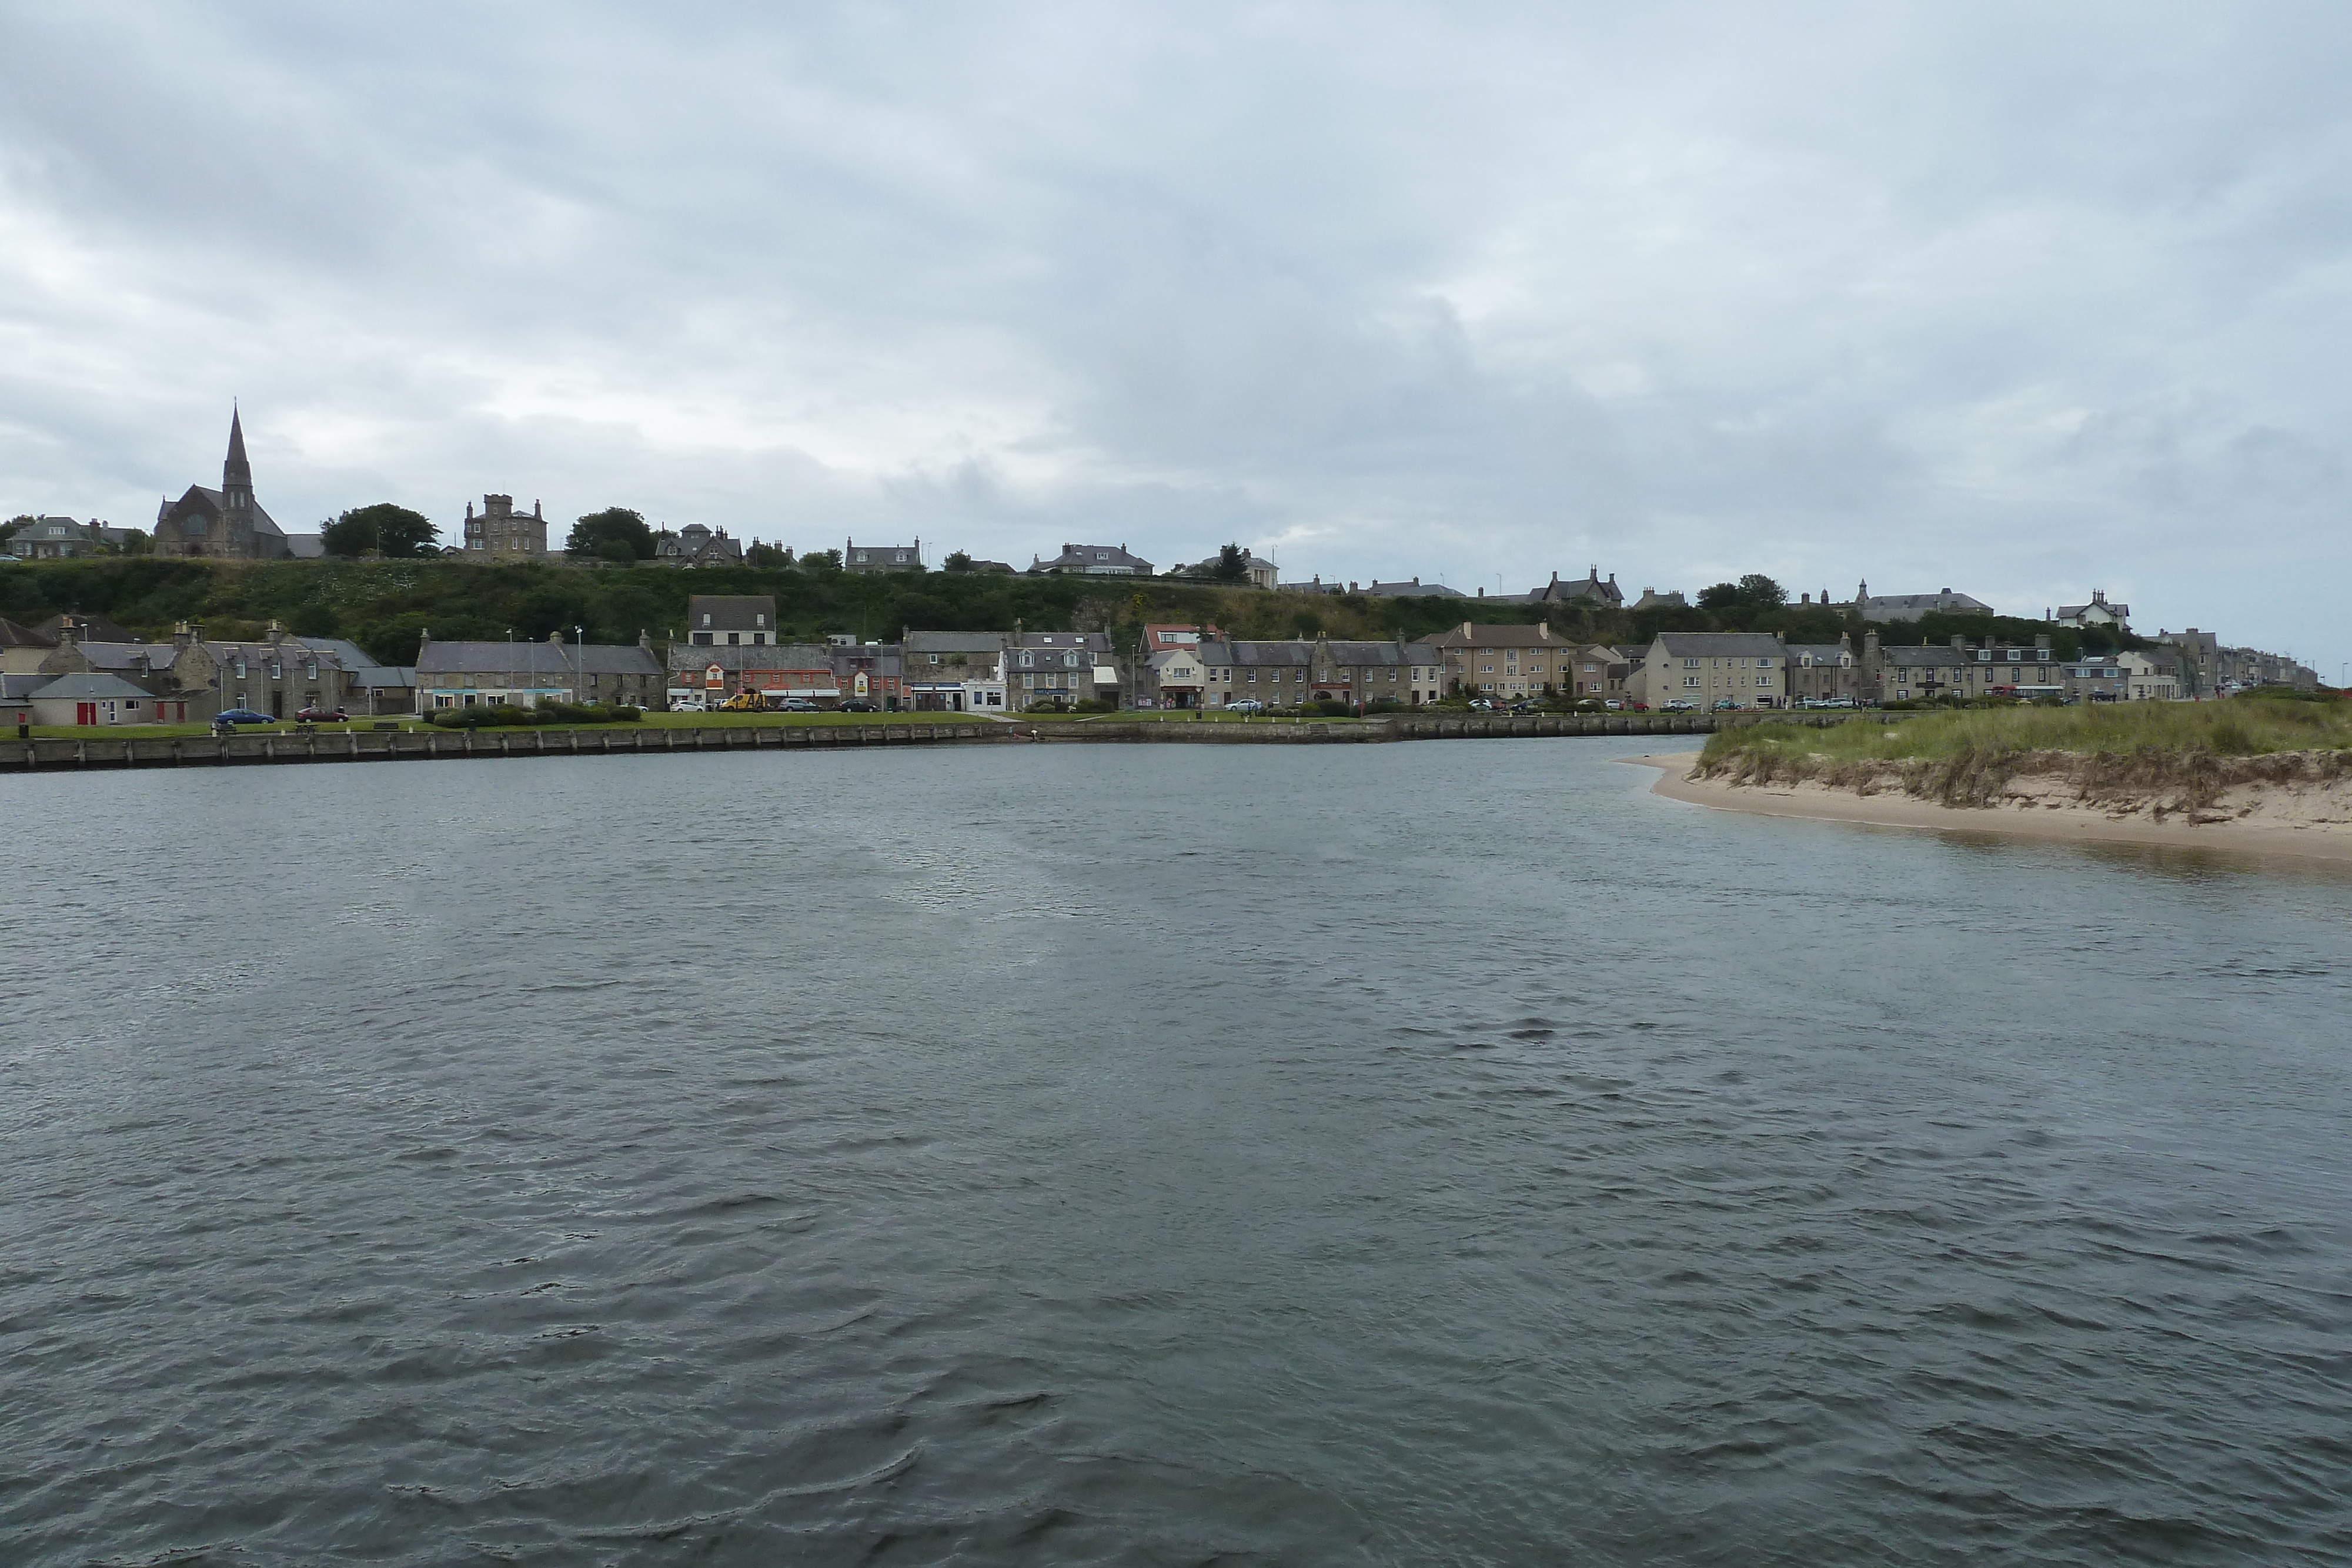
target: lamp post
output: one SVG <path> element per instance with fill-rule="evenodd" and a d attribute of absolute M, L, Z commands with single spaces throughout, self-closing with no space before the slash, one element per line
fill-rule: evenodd
<path fill-rule="evenodd" d="M 507 694 L 509 702 L 513 696 L 516 679 L 514 633 L 510 626 L 506 632 L 509 650 L 509 684 Z"/>
<path fill-rule="evenodd" d="M 572 685 L 572 701 L 575 706 L 580 703 L 584 668 L 584 628 L 575 624 L 575 660 L 574 679 Z"/>

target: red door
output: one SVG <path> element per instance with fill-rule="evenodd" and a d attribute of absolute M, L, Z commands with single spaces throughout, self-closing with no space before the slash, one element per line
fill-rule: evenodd
<path fill-rule="evenodd" d="M 95 703 L 78 703 L 76 725 L 79 727 L 94 727 L 97 722 Z"/>

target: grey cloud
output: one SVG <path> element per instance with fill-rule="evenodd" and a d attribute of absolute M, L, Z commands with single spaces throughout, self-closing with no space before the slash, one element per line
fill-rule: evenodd
<path fill-rule="evenodd" d="M 2343 386 L 2352 123 L 2338 101 L 2352 20 L 2324 5 L 1957 6 L 901 5 L 131 6 L 0 5 L 0 507 L 132 517 L 215 465 L 227 396 L 240 394 L 272 508 L 299 518 L 388 495 L 446 519 L 484 488 L 541 494 L 566 515 L 614 501 L 793 540 L 907 534 L 1007 559 L 1097 530 L 1174 561 L 1235 537 L 1280 548 L 1286 570 L 1523 584 L 1588 562 L 1664 587 L 1765 569 L 1805 587 L 1954 585 L 2021 610 L 2103 586 L 2156 613 L 2330 656 L 2340 632 Z"/>

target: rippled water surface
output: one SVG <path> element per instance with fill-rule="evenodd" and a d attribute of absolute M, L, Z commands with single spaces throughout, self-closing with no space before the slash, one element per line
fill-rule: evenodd
<path fill-rule="evenodd" d="M 1732 817 L 1655 799 L 1618 739 L 1339 747 L 1118 747 L 565 760 L 9 778 L 0 1223 L 0 1559 L 9 1563 L 1790 1563 L 2323 1562 L 2352 1557 L 2351 882 L 2212 860 Z"/>

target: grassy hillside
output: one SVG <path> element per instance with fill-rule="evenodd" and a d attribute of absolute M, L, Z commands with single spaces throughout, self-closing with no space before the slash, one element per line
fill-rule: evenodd
<path fill-rule="evenodd" d="M 683 625 L 689 593 L 774 594 L 783 635 L 815 640 L 831 632 L 891 641 L 904 630 L 1009 630 L 1017 621 L 1033 630 L 1138 630 L 1145 621 L 1212 622 L 1235 635 L 1280 638 L 1320 632 L 1347 637 L 1420 636 L 1475 614 L 1486 621 L 1532 622 L 1543 613 L 1524 605 L 1465 608 L 1461 601 L 1297 595 L 1169 582 L 943 573 L 849 575 L 835 571 L 570 568 L 557 565 L 478 565 L 436 561 L 233 563 L 135 558 L 23 564 L 0 570 L 0 616 L 28 622 L 62 612 L 98 614 L 159 639 L 179 620 L 202 621 L 212 635 L 254 635 L 274 619 L 301 635 L 348 637 L 388 663 L 413 663 L 421 630 L 441 640 L 534 638 L 583 625 L 589 641 L 633 641 L 642 628 L 660 641 Z"/>
<path fill-rule="evenodd" d="M 851 575 L 811 568 L 782 570 L 483 565 L 442 561 L 232 563 L 133 558 L 15 564 L 0 569 L 0 615 L 27 622 L 64 612 L 98 614 L 159 639 L 179 620 L 201 620 L 215 636 L 254 635 L 275 619 L 300 635 L 349 637 L 387 663 L 413 663 L 421 630 L 443 640 L 539 638 L 583 625 L 590 641 L 634 641 L 641 628 L 661 642 L 682 626 L 689 593 L 774 594 L 784 635 L 815 640 L 831 632 L 890 641 L 906 630 L 1115 630 L 1128 643 L 1145 622 L 1213 622 L 1237 637 L 1417 637 L 1470 620 L 1496 624 L 1549 620 L 1559 633 L 1581 640 L 1645 646 L 1659 631 L 1760 631 L 1800 642 L 1831 643 L 1865 628 L 1812 605 L 1768 610 L 1663 609 L 1634 614 L 1468 600 L 1290 594 L 1166 581 L 944 573 Z M 1931 620 L 1880 629 L 1889 642 L 1941 641 L 1952 633 L 2026 641 L 2050 628 L 2037 622 Z M 2057 632 L 2058 657 L 2075 657 L 2075 634 Z"/>

